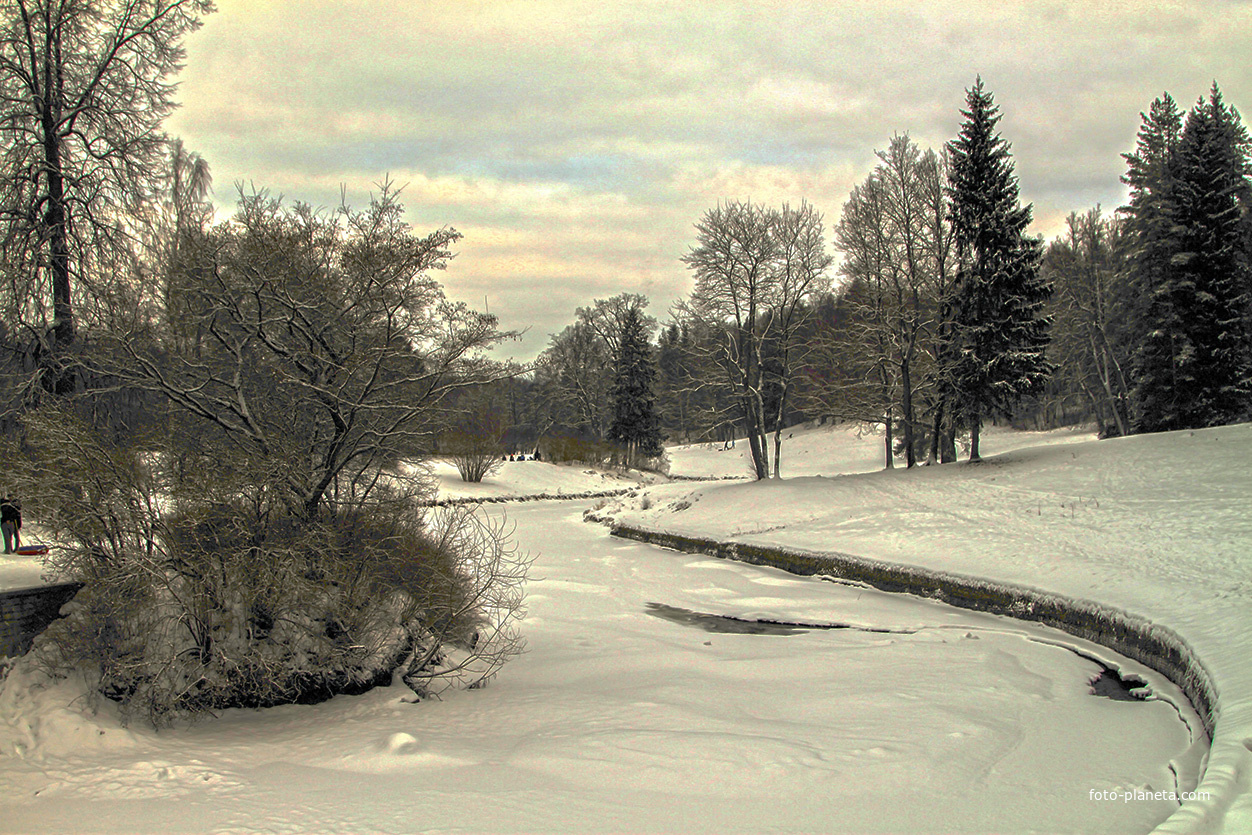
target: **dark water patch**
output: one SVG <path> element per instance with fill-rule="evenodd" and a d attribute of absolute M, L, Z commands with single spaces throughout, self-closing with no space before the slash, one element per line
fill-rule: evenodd
<path fill-rule="evenodd" d="M 1151 693 L 1145 680 L 1133 674 L 1122 676 L 1116 670 L 1103 665 L 1102 671 L 1092 678 L 1089 682 L 1091 694 L 1120 701 L 1145 701 Z"/>
<path fill-rule="evenodd" d="M 846 629 L 876 633 L 913 634 L 915 630 L 898 630 L 861 627 L 840 623 L 806 623 L 767 619 L 755 619 L 705 613 L 649 601 L 646 610 L 648 614 L 682 625 L 697 627 L 708 632 L 731 634 L 750 634 L 787 636 L 813 630 L 827 630 Z"/>
<path fill-rule="evenodd" d="M 1101 670 L 1088 680 L 1089 694 L 1118 701 L 1146 701 L 1154 695 L 1147 681 L 1134 673 L 1124 675 L 1090 652 L 1061 643 L 1033 637 L 1029 640 L 1054 646 L 1068 651 L 1078 657 L 1097 665 Z M 1190 733 L 1191 728 L 1177 705 L 1173 705 Z M 1164 700 L 1168 703 L 1174 704 L 1168 700 Z"/>

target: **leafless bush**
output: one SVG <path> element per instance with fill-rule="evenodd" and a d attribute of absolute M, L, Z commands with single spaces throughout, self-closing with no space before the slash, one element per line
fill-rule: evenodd
<path fill-rule="evenodd" d="M 479 483 L 488 476 L 498 471 L 503 461 L 503 449 L 497 444 L 486 443 L 485 439 L 455 435 L 449 446 L 454 450 L 452 456 L 462 480 L 471 483 Z"/>
<path fill-rule="evenodd" d="M 503 438 L 508 428 L 504 408 L 493 396 L 492 387 L 482 386 L 463 393 L 454 414 L 455 426 L 441 434 L 441 449 L 452 457 L 464 482 L 478 483 L 501 467 L 504 453 Z"/>
<path fill-rule="evenodd" d="M 36 456 L 20 469 L 20 483 L 29 505 L 50 509 L 50 523 L 68 543 L 54 553 L 55 569 L 68 578 L 85 582 L 85 589 L 36 645 L 35 659 L 54 675 L 85 674 L 93 692 L 119 702 L 128 717 L 140 716 L 159 726 L 181 715 L 230 707 L 314 702 L 388 682 L 399 669 L 422 695 L 454 684 L 479 685 L 522 647 L 514 625 L 522 614 L 522 583 L 528 563 L 505 542 L 506 529 L 463 510 L 443 511 L 429 519 L 401 479 L 374 488 L 366 501 L 346 501 L 315 521 L 287 511 L 271 489 L 255 485 L 201 482 L 190 493 L 174 482 L 160 456 L 105 443 L 67 413 L 42 410 L 26 419 Z"/>
<path fill-rule="evenodd" d="M 518 552 L 512 544 L 508 523 L 504 517 L 492 518 L 475 509 L 447 508 L 438 511 L 431 525 L 435 550 L 448 558 L 438 562 L 451 568 L 450 582 L 437 585 L 456 591 L 456 595 L 429 608 L 443 614 L 425 625 L 424 639 L 415 652 L 403 680 L 420 695 L 435 695 L 451 687 L 480 687 L 508 660 L 525 649 L 516 625 L 525 616 L 523 586 L 532 557 Z"/>

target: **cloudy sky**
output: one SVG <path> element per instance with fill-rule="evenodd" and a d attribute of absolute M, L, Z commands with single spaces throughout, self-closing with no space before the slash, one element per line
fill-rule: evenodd
<path fill-rule="evenodd" d="M 1186 109 L 1217 80 L 1230 104 L 1252 114 L 1252 3 L 1233 0 L 1158 2 L 895 0 L 817 2 L 544 0 L 218 0 L 218 9 L 189 40 L 178 111 L 167 127 L 212 164 L 217 203 L 229 210 L 241 182 L 317 206 L 364 205 L 375 184 L 388 177 L 404 187 L 403 200 L 417 230 L 451 225 L 466 236 L 443 282 L 450 295 L 497 314 L 505 328 L 529 331 L 502 353 L 530 359 L 590 301 L 628 291 L 647 294 L 659 319 L 692 286 L 680 259 L 693 241 L 693 223 L 720 200 L 815 204 L 832 227 L 851 188 L 865 178 L 894 133 L 909 133 L 921 146 L 938 148 L 957 132 L 965 91 L 980 74 L 1002 111 L 1001 132 L 1012 144 L 1023 200 L 1035 204 L 1035 232 L 1052 238 L 1069 212 L 1124 201 L 1122 153 L 1132 149 L 1142 110 L 1166 90 Z"/>

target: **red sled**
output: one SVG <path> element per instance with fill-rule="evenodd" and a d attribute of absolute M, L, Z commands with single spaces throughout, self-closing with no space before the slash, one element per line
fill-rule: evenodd
<path fill-rule="evenodd" d="M 49 550 L 47 545 L 38 544 L 36 545 L 24 545 L 18 546 L 15 550 L 16 554 L 22 556 L 40 556 L 48 554 Z"/>

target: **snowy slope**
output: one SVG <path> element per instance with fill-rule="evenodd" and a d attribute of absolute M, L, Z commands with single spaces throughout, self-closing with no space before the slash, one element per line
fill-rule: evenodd
<path fill-rule="evenodd" d="M 46 572 L 40 558 L 0 554 L 0 590 L 15 589 L 41 585 Z M 28 520 L 24 520 L 21 533 L 23 544 L 49 543 L 50 539 L 41 526 Z"/>
<path fill-rule="evenodd" d="M 857 424 L 815 426 L 810 424 L 783 431 L 782 474 L 784 478 L 808 476 L 867 473 L 883 469 L 885 458 L 884 437 L 880 427 Z M 673 475 L 722 478 L 733 477 L 750 478 L 752 473 L 748 444 L 740 440 L 729 450 L 721 443 L 704 443 L 672 446 L 667 449 Z M 984 455 L 1000 453 L 1029 446 L 1042 446 L 1095 438 L 1091 430 L 1069 429 L 1042 432 L 1017 431 L 1000 427 L 987 427 L 983 432 L 981 450 Z M 896 458 L 896 466 L 904 466 L 903 458 Z M 769 436 L 772 457 L 773 434 Z"/>
<path fill-rule="evenodd" d="M 1217 828 L 1232 832 L 1252 831 L 1252 551 L 1252 425 L 1099 441 L 1069 437 L 1067 443 L 1027 447 L 989 456 L 983 463 L 759 483 L 709 484 L 680 492 L 669 486 L 626 501 L 613 516 L 632 525 L 687 534 L 828 550 L 1020 585 L 1120 609 L 1172 628 L 1190 645 L 1213 678 L 1219 695 L 1217 728 L 1204 788 L 1214 793 L 1209 802 L 1191 802 L 1168 824 L 1175 832 Z"/>
<path fill-rule="evenodd" d="M 93 715 L 75 682 L 47 682 L 20 668 L 0 690 L 0 832 L 581 831 L 1146 831 L 1170 813 L 1170 805 L 1090 800 L 1088 790 L 1168 786 L 1161 762 L 1180 756 L 1177 719 L 1142 711 L 1167 706 L 1114 703 L 1084 695 L 1092 664 L 1070 657 L 1029 655 L 1038 644 L 1003 626 L 966 627 L 946 608 L 896 610 L 907 597 L 836 594 L 831 584 L 609 539 L 605 528 L 578 523 L 585 502 L 517 505 L 518 536 L 538 557 L 529 586 L 531 616 L 522 626 L 532 648 L 486 689 L 411 706 L 402 686 L 316 706 L 227 712 L 217 719 L 161 733 L 120 726 L 109 704 Z M 1218 684 L 1220 716 L 1208 778 L 1209 802 L 1192 802 L 1166 824 L 1174 831 L 1252 831 L 1247 791 L 1252 743 L 1251 571 L 1252 426 L 1096 443 L 1083 434 L 987 432 L 983 463 L 881 473 L 881 438 L 825 427 L 794 431 L 784 448 L 782 483 L 658 483 L 610 509 L 622 519 L 670 530 L 829 549 L 1009 582 L 1119 607 L 1173 628 L 1194 648 Z M 784 637 L 708 634 L 649 613 L 654 601 L 683 611 L 919 627 L 916 637 L 826 631 Z M 447 467 L 440 474 L 443 496 L 594 492 L 633 482 L 583 469 L 516 462 L 481 486 L 463 485 Z M 702 447 L 671 450 L 674 474 L 743 475 L 741 442 L 733 453 Z"/>

